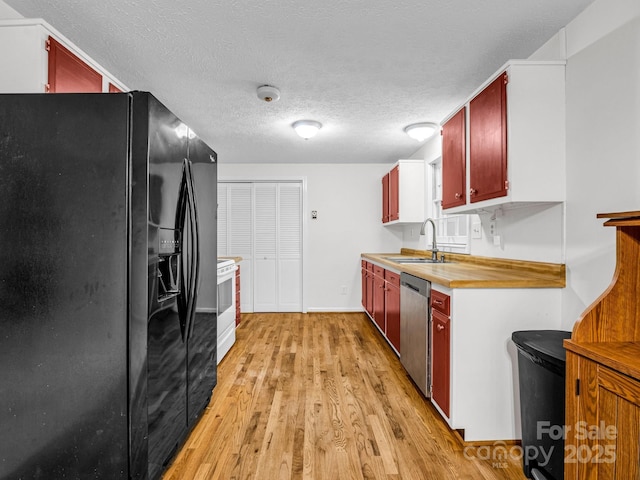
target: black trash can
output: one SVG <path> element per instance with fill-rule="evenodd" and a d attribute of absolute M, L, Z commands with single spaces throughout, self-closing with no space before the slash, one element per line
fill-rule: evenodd
<path fill-rule="evenodd" d="M 526 477 L 537 480 L 562 480 L 564 476 L 565 373 L 566 369 L 566 358 L 563 340 L 570 338 L 572 332 L 553 330 L 538 330 L 536 331 L 517 331 L 512 334 L 512 339 L 518 349 L 518 364 L 522 435 L 523 469 Z"/>

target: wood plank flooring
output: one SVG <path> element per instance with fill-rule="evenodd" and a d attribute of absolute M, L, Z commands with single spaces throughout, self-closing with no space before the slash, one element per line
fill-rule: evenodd
<path fill-rule="evenodd" d="M 492 447 L 465 448 L 452 433 L 431 404 L 421 396 L 382 337 L 365 315 L 359 313 L 297 314 L 243 314 L 236 343 L 218 367 L 218 381 L 210 405 L 165 474 L 163 480 L 259 479 L 368 480 L 478 479 L 491 480 L 508 479 L 525 480 L 519 461 Z"/>

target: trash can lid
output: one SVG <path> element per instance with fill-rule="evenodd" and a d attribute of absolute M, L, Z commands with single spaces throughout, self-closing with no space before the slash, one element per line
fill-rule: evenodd
<path fill-rule="evenodd" d="M 513 332 L 512 337 L 513 341 L 519 349 L 528 353 L 533 356 L 556 365 L 559 367 L 564 367 L 566 362 L 566 352 L 563 346 L 563 340 L 571 338 L 571 332 L 556 330 L 533 330 L 529 331 L 519 331 Z"/>

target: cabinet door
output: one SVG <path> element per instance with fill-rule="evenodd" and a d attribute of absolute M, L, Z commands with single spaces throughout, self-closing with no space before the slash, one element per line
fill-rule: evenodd
<path fill-rule="evenodd" d="M 597 478 L 616 480 L 636 479 L 640 478 L 640 383 L 633 379 L 610 369 L 598 366 L 598 429 L 597 448 L 591 451 L 592 457 L 598 460 L 595 464 L 598 472 Z"/>
<path fill-rule="evenodd" d="M 470 185 L 470 202 L 472 203 L 507 195 L 507 143 L 506 92 L 507 74 L 503 73 L 472 100 L 469 105 L 469 163 Z"/>
<path fill-rule="evenodd" d="M 366 262 L 362 260 L 361 277 L 361 304 L 366 311 L 367 299 L 367 273 Z"/>
<path fill-rule="evenodd" d="M 373 265 L 367 262 L 366 290 L 366 303 L 365 308 L 369 315 L 373 318 L 374 306 L 373 308 L 374 303 L 373 298 L 374 287 L 373 280 L 374 277 L 373 272 Z"/>
<path fill-rule="evenodd" d="M 450 319 L 437 311 L 432 310 L 432 399 L 440 408 L 448 418 L 450 414 L 450 327 Z"/>
<path fill-rule="evenodd" d="M 382 222 L 386 224 L 389 220 L 389 174 L 386 174 L 382 180 Z"/>
<path fill-rule="evenodd" d="M 566 423 L 568 427 L 565 445 L 565 479 L 622 480 L 640 478 L 640 383 L 629 377 L 573 353 L 567 351 L 566 378 Z M 576 383 L 579 379 L 579 389 Z"/>
<path fill-rule="evenodd" d="M 443 125 L 442 132 L 443 137 L 442 142 L 442 208 L 445 209 L 466 204 L 466 149 L 465 108 L 462 108 Z"/>
<path fill-rule="evenodd" d="M 399 166 L 395 166 L 389 173 L 389 221 L 398 220 L 399 218 L 400 207 L 399 200 Z"/>
<path fill-rule="evenodd" d="M 378 275 L 373 275 L 373 318 L 376 323 L 382 332 L 386 334 L 385 321 L 385 282 L 383 277 Z"/>
<path fill-rule="evenodd" d="M 386 329 L 386 335 L 388 340 L 394 347 L 399 354 L 400 352 L 400 291 L 399 286 L 393 279 L 390 281 L 386 281 L 385 296 Z"/>
<path fill-rule="evenodd" d="M 48 79 L 47 92 L 54 93 L 97 93 L 102 92 L 102 76 L 61 44 L 51 37 L 49 37 L 47 44 L 49 52 L 48 69 Z"/>

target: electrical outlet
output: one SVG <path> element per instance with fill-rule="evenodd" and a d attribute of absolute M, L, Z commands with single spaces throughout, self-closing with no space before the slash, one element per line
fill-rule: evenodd
<path fill-rule="evenodd" d="M 348 287 L 344 285 L 340 287 L 340 294 L 343 295 L 347 295 L 348 291 Z"/>
<path fill-rule="evenodd" d="M 493 245 L 496 246 L 500 246 L 501 244 L 501 237 L 498 235 L 494 235 L 493 238 Z"/>
<path fill-rule="evenodd" d="M 489 234 L 492 236 L 496 236 L 497 234 L 497 227 L 495 219 L 489 222 Z"/>
<path fill-rule="evenodd" d="M 472 229 L 472 238 L 474 239 L 478 239 L 482 238 L 482 234 L 481 223 L 473 223 L 471 227 Z"/>

